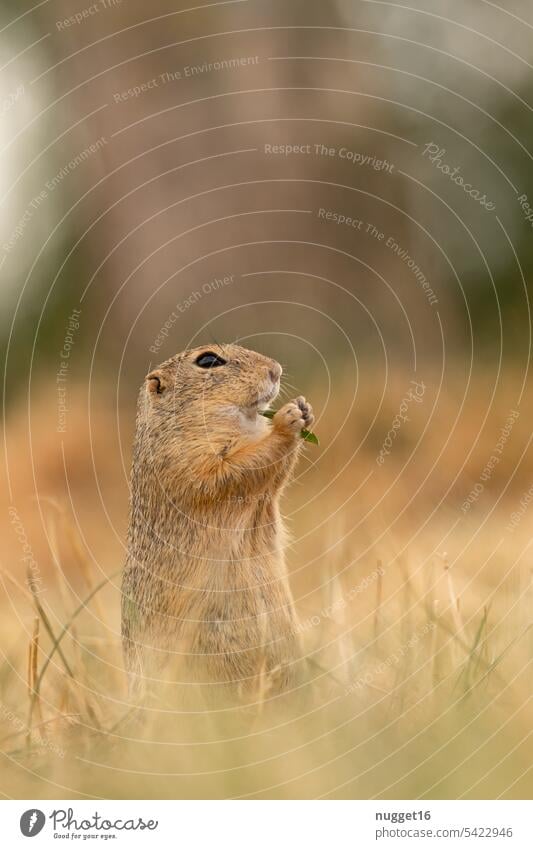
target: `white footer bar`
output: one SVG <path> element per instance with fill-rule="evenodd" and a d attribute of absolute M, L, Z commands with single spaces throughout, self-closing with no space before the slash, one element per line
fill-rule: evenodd
<path fill-rule="evenodd" d="M 186 847 L 192 849 L 269 849 L 365 849 L 370 846 L 393 847 L 476 847 L 526 849 L 533 847 L 533 804 L 527 801 L 239 801 L 106 800 L 102 801 L 10 801 L 1 801 L 2 845 L 10 848 L 17 846 L 47 847 L 68 844 L 127 847 Z"/>

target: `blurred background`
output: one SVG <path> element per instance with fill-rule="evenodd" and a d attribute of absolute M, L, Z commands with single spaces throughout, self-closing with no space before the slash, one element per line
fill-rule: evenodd
<path fill-rule="evenodd" d="M 436 618 L 458 647 L 444 671 L 433 662 L 426 682 L 435 719 L 455 704 L 454 684 L 440 705 L 433 688 L 453 675 L 483 678 L 502 655 L 511 665 L 495 689 L 508 698 L 479 729 L 480 742 L 506 725 L 517 747 L 514 758 L 490 755 L 502 768 L 479 788 L 487 767 L 474 741 L 469 767 L 430 795 L 527 795 L 532 785 L 523 743 L 529 734 L 531 577 L 530 355 L 531 329 L 529 293 L 533 262 L 533 66 L 533 11 L 525 0 L 500 5 L 484 0 L 415 1 L 408 6 L 383 0 L 232 0 L 195 5 L 165 0 L 43 0 L 0 0 L 0 339 L 3 367 L 3 442 L 0 508 L 4 668 L 0 703 L 7 738 L 30 733 L 20 699 L 27 685 L 26 646 L 35 642 L 35 593 L 25 577 L 30 567 L 49 628 L 41 617 L 38 668 L 84 594 L 109 578 L 96 609 L 69 635 L 71 656 L 95 662 L 86 684 L 105 716 L 111 691 L 98 676 L 111 645 L 120 669 L 118 576 L 124 555 L 131 450 L 137 390 L 149 368 L 188 346 L 235 339 L 282 362 L 289 391 L 309 397 L 317 413 L 320 448 L 309 447 L 284 506 L 293 538 L 288 557 L 296 599 L 303 618 L 323 617 L 324 596 L 351 600 L 334 638 L 350 636 L 326 664 L 361 669 L 358 651 L 376 640 L 376 614 L 399 630 L 393 645 L 408 643 L 405 619 L 415 583 L 420 622 Z M 47 746 L 32 762 L 31 775 L 62 775 L 37 786 L 12 759 L 8 779 L 21 795 L 93 794 L 101 776 L 64 776 L 65 762 Z M 450 728 L 409 756 L 398 751 L 396 796 L 421 795 L 446 771 L 436 756 Z M 295 781 L 285 795 L 385 794 L 389 775 L 378 771 L 368 785 L 360 777 L 360 763 L 344 762 L 319 782 Z M 220 796 L 267 792 L 260 770 L 242 781 L 170 790 Z M 396 751 L 400 737 L 379 736 L 398 706 L 395 679 L 384 687 L 390 698 L 365 769 L 380 749 Z M 69 711 L 51 697 L 65 673 L 55 652 L 45 723 Z M 380 593 L 349 592 L 374 571 L 383 568 Z M 130 795 L 163 795 L 165 788 L 145 780 Z M 314 629 L 314 650 L 331 649 L 332 634 Z M 325 752 L 312 749 L 302 775 L 326 762 Z M 95 710 L 71 709 L 94 731 Z M 343 759 L 354 739 L 352 732 L 336 741 Z M 342 707 L 352 719 L 372 705 Z M 409 778 L 413 757 L 425 767 Z M 427 654 L 434 659 L 441 649 L 429 640 Z M 458 735 L 474 720 L 458 717 Z M 351 633 L 368 616 L 368 631 Z"/>

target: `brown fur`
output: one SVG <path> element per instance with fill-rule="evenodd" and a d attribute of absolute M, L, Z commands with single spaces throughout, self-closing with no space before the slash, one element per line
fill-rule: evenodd
<path fill-rule="evenodd" d="M 281 367 L 273 360 L 234 344 L 188 350 L 171 358 L 148 375 L 140 391 L 131 480 L 131 506 L 127 559 L 123 579 L 122 628 L 127 669 L 134 680 L 158 670 L 171 655 L 186 660 L 194 680 L 223 682 L 242 691 L 267 674 L 279 689 L 292 683 L 298 655 L 297 621 L 284 560 L 284 533 L 279 510 L 280 495 L 291 474 L 301 445 L 300 428 L 312 426 L 312 408 L 301 397 L 281 407 L 271 422 L 259 414 L 278 395 Z M 228 364 L 203 370 L 194 361 L 204 351 L 215 351 Z"/>

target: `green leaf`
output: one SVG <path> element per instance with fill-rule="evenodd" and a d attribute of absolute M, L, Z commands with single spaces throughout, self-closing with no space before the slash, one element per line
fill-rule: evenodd
<path fill-rule="evenodd" d="M 319 440 L 317 436 L 312 432 L 306 429 L 301 429 L 301 437 L 306 441 L 319 446 Z"/>
<path fill-rule="evenodd" d="M 318 446 L 319 444 L 319 440 L 317 436 L 312 432 L 306 429 L 301 429 L 300 435 L 303 440 Z M 273 419 L 276 411 L 272 410 L 264 410 L 266 411 L 261 411 L 261 415 L 269 419 Z"/>

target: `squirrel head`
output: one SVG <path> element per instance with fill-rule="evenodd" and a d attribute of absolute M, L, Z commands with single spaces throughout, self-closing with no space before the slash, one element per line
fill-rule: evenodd
<path fill-rule="evenodd" d="M 175 420 L 178 425 L 202 424 L 208 431 L 225 422 L 240 417 L 249 420 L 257 419 L 257 414 L 268 407 L 279 392 L 282 368 L 276 361 L 253 351 L 234 344 L 212 344 L 184 351 L 165 361 L 147 375 L 140 394 L 141 408 L 145 416 L 156 422 Z"/>

